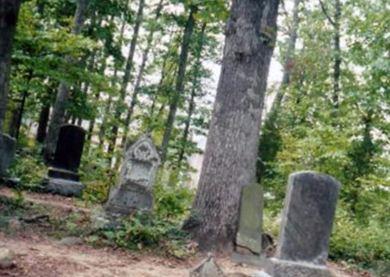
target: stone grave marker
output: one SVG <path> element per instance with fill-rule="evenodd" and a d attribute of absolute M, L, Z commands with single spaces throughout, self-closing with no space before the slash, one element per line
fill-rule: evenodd
<path fill-rule="evenodd" d="M 147 136 L 143 136 L 126 150 L 122 165 L 118 184 L 111 189 L 108 201 L 105 205 L 105 211 L 112 215 L 127 215 L 133 211 L 138 210 L 150 210 L 153 205 L 153 201 L 152 190 L 156 173 L 160 162 L 160 158 L 156 148 L 151 139 Z"/>
<path fill-rule="evenodd" d="M 83 150 L 85 139 L 85 130 L 78 126 L 68 124 L 62 126 L 60 130 L 55 153 L 54 158 L 48 171 L 48 177 L 46 181 L 46 190 L 49 192 L 66 196 L 80 196 L 84 188 L 83 184 L 79 182 L 78 168 L 79 168 Z"/>
<path fill-rule="evenodd" d="M 243 187 L 241 195 L 239 217 L 238 231 L 236 237 L 236 244 L 238 252 L 240 247 L 248 250 L 252 253 L 259 255 L 261 254 L 262 246 L 262 227 L 263 199 L 263 192 L 261 186 L 257 184 L 247 186 Z"/>
<path fill-rule="evenodd" d="M 325 263 L 328 256 L 328 248 L 340 185 L 339 182 L 330 176 L 313 172 L 300 172 L 290 175 L 288 185 L 287 193 L 284 205 L 279 241 L 275 257 L 270 259 L 266 269 L 267 273 L 274 277 L 302 277 L 313 276 L 324 277 L 332 276 Z"/>
<path fill-rule="evenodd" d="M 16 143 L 15 139 L 6 134 L 0 133 L 0 177 L 5 175 L 7 170 L 11 163 L 14 157 L 15 153 Z"/>

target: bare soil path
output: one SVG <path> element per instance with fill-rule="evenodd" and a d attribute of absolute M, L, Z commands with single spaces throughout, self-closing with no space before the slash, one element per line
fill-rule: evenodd
<path fill-rule="evenodd" d="M 119 277 L 123 276 L 130 277 L 180 277 L 189 275 L 189 270 L 205 258 L 205 254 L 200 254 L 187 260 L 183 260 L 158 256 L 150 252 L 134 252 L 110 247 L 96 248 L 85 244 L 75 245 L 66 245 L 57 240 L 39 232 L 33 228 L 23 228 L 16 232 L 8 232 L 0 231 L 0 246 L 12 250 L 15 254 L 15 267 L 8 269 L 0 269 L 0 276 L 47 277 Z M 72 199 L 50 195 L 34 193 L 24 193 L 25 201 L 61 210 L 67 213 L 76 211 L 89 214 L 89 209 L 83 207 Z M 216 257 L 217 262 L 228 276 L 250 276 L 259 269 L 233 262 L 227 257 Z M 335 275 L 343 277 L 352 276 L 370 276 L 352 272 L 347 272 L 338 265 L 334 264 L 329 264 Z M 0 196 L 12 198 L 13 192 L 3 187 L 0 191 Z"/>

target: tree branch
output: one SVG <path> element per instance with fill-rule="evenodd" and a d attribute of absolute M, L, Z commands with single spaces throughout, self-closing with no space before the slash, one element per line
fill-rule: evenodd
<path fill-rule="evenodd" d="M 320 5 L 323 12 L 326 17 L 330 23 L 334 26 L 335 26 L 335 22 L 334 21 L 329 15 L 322 1 L 320 0 L 319 1 Z"/>

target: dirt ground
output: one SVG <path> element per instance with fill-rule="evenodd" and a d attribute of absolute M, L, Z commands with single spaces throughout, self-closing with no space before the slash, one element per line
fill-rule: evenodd
<path fill-rule="evenodd" d="M 12 250 L 15 254 L 15 267 L 8 269 L 0 269 L 0 276 L 51 277 L 67 276 L 72 277 L 106 277 L 110 276 L 143 277 L 172 277 L 189 276 L 189 270 L 205 258 L 207 254 L 201 254 L 186 260 L 162 257 L 150 252 L 137 252 L 119 249 L 115 249 L 111 247 L 97 248 L 84 244 L 66 245 L 53 238 L 38 232 L 31 227 L 17 232 L 12 233 L 0 231 L 0 246 Z M 25 201 L 58 209 L 69 212 L 78 211 L 88 214 L 89 210 L 72 199 L 37 193 L 26 193 L 24 197 Z M 225 273 L 229 276 L 250 276 L 260 269 L 240 264 L 234 263 L 227 257 L 217 257 L 217 262 Z M 351 276 L 369 276 L 369 275 L 345 270 L 341 265 L 330 263 L 329 266 L 336 276 L 344 277 Z M 3 187 L 0 191 L 0 196 L 11 197 L 13 192 Z"/>

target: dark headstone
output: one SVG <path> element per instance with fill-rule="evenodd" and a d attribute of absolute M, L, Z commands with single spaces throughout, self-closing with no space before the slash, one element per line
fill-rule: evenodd
<path fill-rule="evenodd" d="M 79 168 L 83 150 L 85 138 L 85 130 L 78 126 L 72 125 L 63 125 L 60 130 L 55 153 L 54 159 L 51 164 L 52 164 L 48 171 L 48 179 L 44 181 L 47 183 L 45 187 L 48 192 L 65 196 L 81 196 L 84 186 L 84 185 L 79 182 L 78 168 Z"/>
<path fill-rule="evenodd" d="M 109 197 L 109 199 L 105 205 L 105 209 L 108 213 L 113 214 L 126 215 L 135 210 L 151 210 L 153 203 L 152 190 L 156 173 L 160 163 L 160 159 L 157 151 L 152 141 L 149 137 L 144 136 L 136 142 L 126 151 L 121 170 L 118 185 L 112 188 Z"/>
<path fill-rule="evenodd" d="M 57 143 L 55 155 L 52 164 L 54 167 L 63 169 L 75 172 L 77 172 L 80 165 L 85 139 L 85 130 L 79 126 L 71 125 L 65 125 L 60 128 L 59 137 Z"/>
<path fill-rule="evenodd" d="M 301 172 L 290 175 L 289 180 L 288 187 L 282 219 L 280 236 L 275 258 L 271 259 L 271 263 L 267 266 L 267 272 L 274 277 L 283 276 L 289 276 L 293 277 L 298 276 L 304 277 L 309 276 L 331 276 L 331 275 L 325 264 L 328 256 L 328 248 L 340 185 L 335 179 L 327 175 L 313 172 Z"/>
<path fill-rule="evenodd" d="M 15 153 L 16 143 L 15 139 L 6 134 L 0 133 L 0 176 L 4 176 L 14 157 Z"/>

